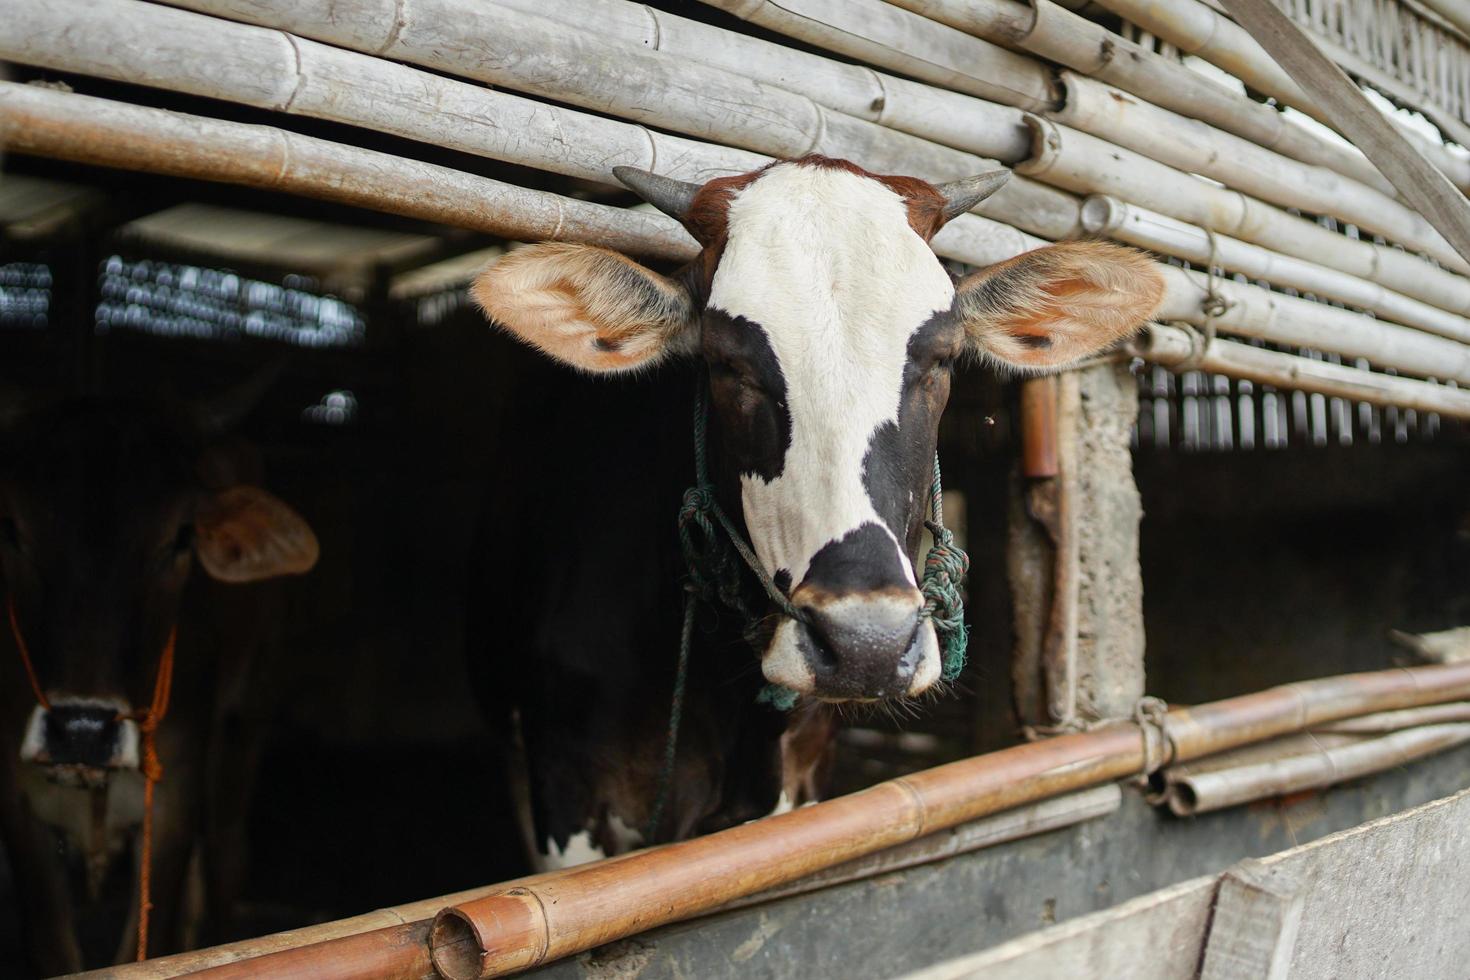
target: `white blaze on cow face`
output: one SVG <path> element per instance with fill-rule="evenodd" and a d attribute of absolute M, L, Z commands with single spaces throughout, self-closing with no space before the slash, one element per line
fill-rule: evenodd
<path fill-rule="evenodd" d="M 880 517 L 864 480 L 864 461 L 879 426 L 897 424 L 910 338 L 936 314 L 949 310 L 955 300 L 953 283 L 928 244 L 911 228 L 905 199 L 879 181 L 844 169 L 787 164 L 774 167 L 734 195 L 728 207 L 728 240 L 711 285 L 708 309 L 747 321 L 764 335 L 783 379 L 790 439 L 777 475 L 741 474 L 742 506 L 752 544 L 767 571 L 788 573 L 793 587 L 801 587 L 813 558 L 824 547 L 865 526 L 878 526 L 889 541 L 909 591 L 862 598 L 873 617 L 896 621 L 913 615 L 918 596 L 913 565 L 897 535 Z M 778 630 L 764 662 L 768 678 L 804 691 L 814 688 L 811 669 L 797 642 L 798 625 L 787 621 Z M 938 652 L 931 627 L 925 622 L 912 655 L 919 658 L 908 691 L 917 694 L 938 675 Z"/>

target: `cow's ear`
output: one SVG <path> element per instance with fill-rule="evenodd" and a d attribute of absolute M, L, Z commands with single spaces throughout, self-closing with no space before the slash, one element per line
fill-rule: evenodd
<path fill-rule="evenodd" d="M 1164 297 L 1164 281 L 1149 258 L 1136 250 L 1101 242 L 1072 242 L 1043 247 L 965 276 L 956 290 L 956 311 L 974 348 L 1003 363 L 1024 370 L 1055 369 L 1077 362 L 1134 333 L 1157 308 Z"/>
<path fill-rule="evenodd" d="M 515 250 L 478 275 L 470 292 L 485 314 L 528 344 L 569 365 L 590 372 L 622 372 L 650 366 L 673 354 L 692 351 L 697 337 L 697 316 L 691 295 L 682 284 L 652 271 L 622 255 L 603 248 L 574 244 L 546 244 Z"/>
<path fill-rule="evenodd" d="M 286 575 L 306 573 L 315 565 L 319 556 L 319 543 L 310 525 L 289 506 L 263 489 L 242 485 L 211 493 L 196 517 L 195 550 L 200 563 L 212 578 L 227 583 L 248 583 Z"/>

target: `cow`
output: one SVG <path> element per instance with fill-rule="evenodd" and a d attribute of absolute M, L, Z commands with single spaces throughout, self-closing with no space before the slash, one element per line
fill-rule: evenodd
<path fill-rule="evenodd" d="M 216 923 L 242 873 L 243 814 L 260 738 L 251 723 L 260 693 L 254 678 L 281 622 L 280 596 L 268 585 L 245 585 L 311 569 L 319 546 L 306 520 L 256 483 L 254 454 L 224 431 L 243 410 L 246 386 L 203 406 L 121 398 L 77 397 L 0 414 L 0 588 L 5 606 L 0 636 L 0 817 L 31 966 L 45 976 L 135 957 L 146 774 L 158 775 L 150 830 L 151 916 L 148 954 L 180 947 L 191 858 L 201 857 L 206 911 Z"/>
<path fill-rule="evenodd" d="M 604 247 L 549 243 L 512 251 L 478 276 L 471 295 L 490 320 L 555 363 L 608 379 L 599 384 L 541 373 L 520 392 L 501 455 L 516 478 L 499 482 L 485 513 L 481 574 L 472 593 L 471 666 L 492 719 L 525 759 L 521 791 L 537 861 L 547 866 L 707 832 L 813 798 L 830 745 L 832 703 L 914 699 L 939 682 L 942 656 L 915 574 L 940 422 L 957 362 L 974 357 L 1020 373 L 1059 370 L 1134 333 L 1162 300 L 1163 281 L 1146 255 L 1104 242 L 1068 242 L 1048 246 L 955 279 L 929 246 L 939 229 L 1002 185 L 1006 170 L 938 186 L 916 178 L 874 175 L 849 162 L 811 156 L 698 185 L 618 167 L 617 179 L 685 227 L 702 249 L 688 265 L 666 276 Z M 695 631 L 675 765 L 663 766 L 680 623 L 682 569 L 673 518 L 691 475 L 689 405 L 706 384 L 711 412 L 709 453 L 716 496 L 798 617 L 781 612 L 748 575 L 749 600 L 765 611 L 752 657 L 737 616 L 725 613 Z M 766 682 L 801 696 L 789 717 L 755 701 Z"/>

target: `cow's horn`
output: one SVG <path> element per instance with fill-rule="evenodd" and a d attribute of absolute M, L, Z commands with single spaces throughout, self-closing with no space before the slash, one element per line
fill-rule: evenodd
<path fill-rule="evenodd" d="M 701 185 L 659 175 L 637 168 L 626 166 L 616 166 L 612 171 L 617 180 L 662 212 L 678 220 L 683 221 L 697 192 Z"/>
<path fill-rule="evenodd" d="M 1009 170 L 1001 169 L 950 182 L 940 185 L 938 189 L 945 199 L 943 215 L 946 222 L 961 214 L 968 212 L 1004 185 L 1011 175 Z"/>

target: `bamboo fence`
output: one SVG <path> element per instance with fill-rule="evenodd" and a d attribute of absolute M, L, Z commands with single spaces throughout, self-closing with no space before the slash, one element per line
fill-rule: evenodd
<path fill-rule="evenodd" d="M 139 0 L 13 0 L 0 58 L 344 124 L 611 186 L 610 167 L 623 163 L 694 181 L 753 169 L 772 158 L 816 152 L 853 159 L 873 169 L 944 180 L 1009 163 L 1022 176 L 935 240 L 941 255 L 984 265 L 1052 240 L 1100 233 L 1177 259 L 1372 312 L 1378 319 L 1252 285 L 1168 268 L 1169 294 L 1161 318 L 1358 358 L 1411 377 L 1359 379 L 1375 403 L 1401 396 L 1463 414 L 1457 390 L 1413 378 L 1470 383 L 1470 269 L 1357 151 L 1046 0 L 791 0 L 709 0 L 738 16 L 870 68 L 616 0 L 570 0 L 548 7 L 526 0 L 178 0 L 171 8 Z M 240 127 L 117 105 L 114 118 L 83 120 L 82 104 L 5 91 L 11 149 L 272 187 L 524 237 L 592 240 L 667 259 L 687 255 L 688 241 L 662 219 L 529 192 L 414 161 L 305 138 L 284 129 Z M 1109 0 L 1106 6 L 1283 100 L 1311 109 L 1285 75 L 1212 4 Z M 1299 384 L 1342 388 L 1361 371 L 1316 364 L 1290 371 Z M 1470 182 L 1470 156 L 1435 145 L 1431 155 L 1458 183 Z M 215 138 L 248 147 L 237 162 L 203 158 Z M 1179 337 L 1160 327 L 1149 356 L 1172 357 Z M 1359 230 L 1347 236 L 1292 211 L 1333 216 Z M 1212 357 L 1229 373 L 1244 371 L 1238 349 L 1223 348 Z M 351 177 L 376 168 L 397 174 L 398 188 Z M 336 179 L 310 169 L 314 157 L 343 160 Z M 1437 89 L 1443 112 L 1457 108 L 1447 73 Z M 414 180 L 461 197 L 410 192 Z M 260 163 L 273 155 L 286 162 L 270 177 Z M 498 218 L 474 201 L 506 201 Z"/>
<path fill-rule="evenodd" d="M 1179 771 L 1191 762 L 1347 721 L 1346 729 L 1410 725 L 1397 733 L 1429 731 L 1466 725 L 1453 719 L 1470 693 L 1470 664 L 1461 663 L 1353 674 L 1301 682 L 1207 704 L 1174 708 L 1151 721 L 1110 723 L 1093 731 L 1051 738 L 948 764 L 875 785 L 866 790 L 702 837 L 589 864 L 391 909 L 351 920 L 209 950 L 98 971 L 90 976 L 123 980 L 190 974 L 217 980 L 240 977 L 421 978 L 437 972 L 452 980 L 506 975 L 672 922 L 718 910 L 742 899 L 895 848 L 902 848 L 957 826 L 1146 772 Z M 1265 778 L 1254 783 L 1269 793 L 1275 786 Z M 1066 812 L 1088 811 L 1090 804 L 1080 803 Z M 1423 715 L 1404 712 L 1444 705 Z M 1333 736 L 1363 737 L 1346 730 Z"/>

